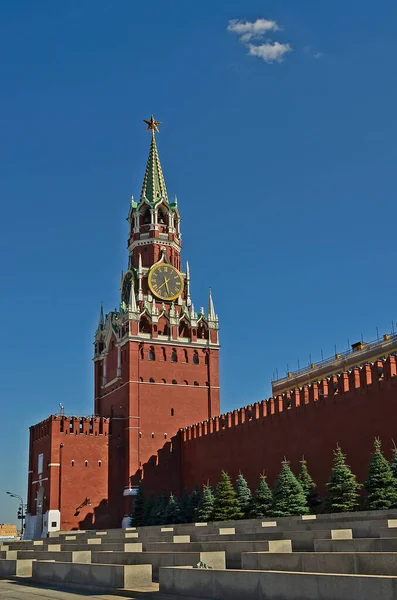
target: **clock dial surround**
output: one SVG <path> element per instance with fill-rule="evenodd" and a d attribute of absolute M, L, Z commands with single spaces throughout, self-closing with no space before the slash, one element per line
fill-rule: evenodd
<path fill-rule="evenodd" d="M 176 268 L 168 264 L 162 263 L 154 266 L 150 271 L 148 277 L 148 284 L 151 291 L 155 296 L 163 300 L 172 301 L 179 297 L 183 291 L 184 283 L 183 277 Z"/>

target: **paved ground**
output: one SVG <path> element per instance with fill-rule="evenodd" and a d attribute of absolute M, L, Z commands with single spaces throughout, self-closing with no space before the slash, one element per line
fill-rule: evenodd
<path fill-rule="evenodd" d="M 143 593 L 119 596 L 115 595 L 99 594 L 91 594 L 87 592 L 70 592 L 47 588 L 33 586 L 33 585 L 11 580 L 0 580 L 0 600 L 88 600 L 92 599 L 101 600 L 120 600 L 125 597 L 132 599 L 136 598 L 140 600 L 146 596 L 147 599 L 151 598 L 155 598 L 156 594 L 148 593 Z"/>

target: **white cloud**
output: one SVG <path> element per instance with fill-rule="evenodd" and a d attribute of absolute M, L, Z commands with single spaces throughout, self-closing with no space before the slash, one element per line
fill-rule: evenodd
<path fill-rule="evenodd" d="M 259 38 L 269 31 L 278 31 L 279 27 L 275 21 L 260 18 L 255 21 L 244 21 L 236 19 L 229 21 L 227 30 L 240 36 L 240 40 L 243 42 L 247 42 L 253 38 Z"/>
<path fill-rule="evenodd" d="M 267 63 L 282 62 L 284 55 L 292 51 L 290 44 L 286 43 L 280 43 L 276 41 L 275 43 L 267 42 L 258 46 L 252 44 L 248 44 L 249 51 L 249 55 L 258 57 L 262 59 Z"/>
<path fill-rule="evenodd" d="M 259 57 L 267 63 L 282 62 L 283 58 L 288 52 L 292 51 L 290 44 L 276 41 L 273 42 L 268 39 L 268 33 L 281 30 L 276 21 L 262 18 L 260 18 L 255 21 L 251 21 L 234 19 L 228 22 L 227 30 L 239 36 L 239 41 L 247 47 L 249 51 L 249 55 Z M 255 40 L 256 44 L 250 43 Z"/>

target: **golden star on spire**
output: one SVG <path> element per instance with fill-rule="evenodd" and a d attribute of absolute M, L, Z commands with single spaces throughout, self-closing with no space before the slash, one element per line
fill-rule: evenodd
<path fill-rule="evenodd" d="M 153 115 L 152 114 L 150 120 L 143 120 L 148 126 L 147 125 L 147 130 L 151 130 L 158 133 L 159 132 L 158 127 L 161 123 L 162 122 L 158 121 L 155 120 Z"/>

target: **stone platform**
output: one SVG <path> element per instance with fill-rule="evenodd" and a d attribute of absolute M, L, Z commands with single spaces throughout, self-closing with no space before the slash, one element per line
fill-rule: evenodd
<path fill-rule="evenodd" d="M 397 600 L 397 511 L 369 512 L 241 521 L 133 528 L 125 530 L 60 532 L 42 540 L 5 540 L 0 545 L 0 580 L 33 581 L 36 585 L 79 588 L 97 593 L 150 598 L 161 600 L 256 600 L 263 598 L 272 600 Z M 197 568 L 198 563 L 204 563 L 210 568 Z"/>

